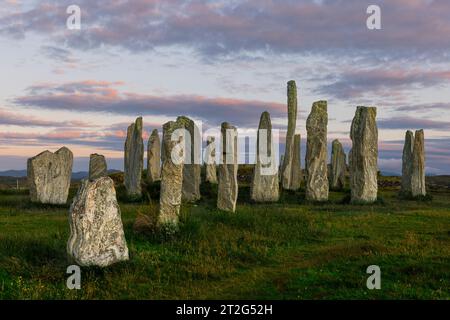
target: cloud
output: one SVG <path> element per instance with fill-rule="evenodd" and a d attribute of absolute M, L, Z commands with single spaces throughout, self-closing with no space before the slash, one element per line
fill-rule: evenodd
<path fill-rule="evenodd" d="M 415 70 L 389 69 L 377 69 L 368 70 L 357 70 L 343 71 L 334 77 L 337 77 L 333 82 L 320 86 L 316 91 L 318 94 L 329 95 L 342 100 L 352 99 L 370 95 L 387 96 L 398 95 L 400 90 L 410 90 L 433 87 L 433 86 L 447 84 L 450 82 L 450 70 L 446 71 Z"/>
<path fill-rule="evenodd" d="M 262 112 L 269 111 L 273 117 L 285 116 L 286 110 L 285 104 L 270 102 L 224 98 L 211 98 L 198 95 L 183 95 L 167 96 L 145 95 L 119 91 L 116 87 L 122 84 L 119 82 L 87 81 L 56 85 L 48 84 L 40 84 L 27 89 L 28 94 L 14 99 L 14 103 L 18 106 L 22 106 L 55 110 L 66 110 L 80 112 L 104 112 L 124 115 L 139 116 L 137 115 L 148 116 L 155 115 L 173 117 L 184 115 L 197 119 L 203 120 L 214 125 L 227 121 L 239 126 L 257 125 Z"/>
<path fill-rule="evenodd" d="M 103 46 L 119 47 L 134 52 L 150 51 L 160 47 L 182 46 L 191 48 L 207 58 L 250 52 L 303 53 L 312 52 L 339 56 L 342 52 L 376 54 L 380 58 L 413 56 L 417 58 L 435 55 L 445 59 L 450 45 L 450 26 L 448 15 L 450 4 L 447 0 L 417 0 L 413 1 L 397 0 L 380 0 L 376 2 L 382 9 L 382 30 L 372 32 L 366 28 L 366 9 L 373 2 L 357 0 L 282 0 L 278 1 L 262 0 L 231 1 L 169 0 L 113 0 L 106 2 L 79 0 L 77 4 L 82 8 L 82 32 L 65 31 L 66 7 L 73 3 L 69 0 L 45 0 L 36 2 L 34 6 L 21 12 L 12 12 L 0 18 L 0 33 L 17 38 L 33 33 L 48 36 L 56 42 L 65 42 L 69 47 L 81 50 L 93 49 Z"/>
<path fill-rule="evenodd" d="M 20 114 L 13 112 L 7 111 L 0 109 L 0 125 L 14 125 L 19 126 L 42 127 L 61 127 L 65 128 L 72 127 L 87 127 L 92 126 L 85 122 L 76 120 L 70 121 L 56 121 L 40 119 L 32 116 Z"/>
<path fill-rule="evenodd" d="M 402 129 L 404 130 L 414 128 L 421 129 L 450 130 L 450 122 L 446 121 L 433 120 L 420 118 L 415 118 L 407 116 L 402 117 L 394 117 L 387 119 L 381 119 L 377 121 L 378 128 L 385 129 Z"/>

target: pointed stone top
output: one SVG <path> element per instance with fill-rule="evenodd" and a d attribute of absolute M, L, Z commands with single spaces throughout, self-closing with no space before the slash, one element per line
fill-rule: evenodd
<path fill-rule="evenodd" d="M 153 129 L 151 135 L 151 136 L 155 136 L 154 137 L 158 136 L 158 129 Z"/>
<path fill-rule="evenodd" d="M 292 88 L 296 88 L 296 84 L 295 80 L 291 80 L 287 82 L 288 88 L 290 87 Z"/>
<path fill-rule="evenodd" d="M 208 136 L 207 139 L 207 143 L 210 143 L 215 142 L 215 137 L 213 136 Z"/>
<path fill-rule="evenodd" d="M 334 139 L 336 140 L 333 140 L 332 144 L 334 147 L 334 145 L 338 146 L 341 145 L 340 141 L 338 139 Z"/>

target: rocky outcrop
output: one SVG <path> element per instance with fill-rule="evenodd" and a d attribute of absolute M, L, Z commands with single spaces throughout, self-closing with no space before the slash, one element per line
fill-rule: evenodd
<path fill-rule="evenodd" d="M 201 134 L 194 121 L 186 117 L 182 116 L 178 117 L 177 122 L 183 125 L 187 132 L 185 136 L 185 162 L 183 170 L 183 190 L 182 197 L 183 201 L 192 202 L 198 201 L 201 197 L 200 193 L 201 175 Z"/>
<path fill-rule="evenodd" d="M 296 128 L 297 114 L 297 89 L 295 81 L 289 81 L 287 89 L 288 127 L 286 137 L 285 153 L 284 160 L 282 166 L 282 187 L 287 190 L 292 190 L 296 188 L 294 188 L 292 179 L 293 175 L 292 173 L 295 144 L 294 137 Z"/>
<path fill-rule="evenodd" d="M 149 183 L 153 183 L 157 181 L 160 181 L 161 177 L 161 145 L 158 130 L 154 129 L 151 134 L 148 141 L 147 152 L 147 180 Z"/>
<path fill-rule="evenodd" d="M 264 112 L 261 116 L 259 126 L 257 139 L 256 162 L 253 174 L 253 178 L 251 186 L 251 199 L 256 202 L 268 202 L 277 201 L 279 197 L 278 170 L 272 138 L 272 128 L 270 116 L 269 112 Z"/>
<path fill-rule="evenodd" d="M 217 180 L 216 159 L 216 149 L 215 138 L 211 136 L 207 137 L 207 142 L 205 152 L 205 181 L 213 184 L 217 184 Z"/>
<path fill-rule="evenodd" d="M 217 208 L 224 211 L 235 212 L 238 193 L 238 182 L 237 177 L 238 165 L 237 142 L 237 129 L 225 121 L 221 126 L 221 138 L 222 142 L 221 147 L 222 152 L 221 163 L 219 166 L 218 189 Z"/>
<path fill-rule="evenodd" d="M 306 174 L 306 199 L 313 201 L 324 201 L 328 200 L 329 186 L 327 170 L 327 126 L 328 122 L 327 105 L 327 101 L 318 101 L 313 104 L 311 112 L 308 117 L 306 126 L 307 130 L 307 146 L 305 162 Z"/>
<path fill-rule="evenodd" d="M 425 172 L 425 158 L 424 135 L 424 130 L 417 130 L 415 133 L 412 162 L 411 187 L 411 193 L 413 197 L 424 196 L 426 195 Z"/>
<path fill-rule="evenodd" d="M 67 245 L 67 252 L 70 258 L 76 263 L 81 266 L 94 266 L 105 267 L 118 262 L 128 260 L 129 256 L 121 218 L 120 208 L 117 202 L 113 179 L 107 177 L 102 177 L 93 181 L 87 180 L 83 180 L 80 188 L 71 206 L 69 215 L 70 235 Z"/>
<path fill-rule="evenodd" d="M 34 202 L 46 204 L 65 204 L 67 201 L 71 180 L 73 161 L 73 154 L 68 148 L 64 147 L 53 153 L 49 151 L 45 151 L 27 161 L 27 172 L 31 201 Z"/>
<path fill-rule="evenodd" d="M 377 111 L 375 107 L 366 107 L 358 106 L 352 123 L 350 136 L 352 141 L 352 148 L 349 155 L 350 171 L 351 201 L 355 203 L 362 202 L 370 203 L 376 201 L 378 188 L 377 184 L 378 164 L 377 166 L 378 150 L 378 131 L 376 121 L 376 115 Z"/>
<path fill-rule="evenodd" d="M 337 139 L 332 142 L 331 164 L 330 167 L 330 185 L 331 189 L 336 190 L 342 190 L 345 186 L 345 180 L 347 167 L 346 162 L 346 155 L 343 148 L 342 144 Z"/>
<path fill-rule="evenodd" d="M 163 125 L 162 158 L 161 186 L 160 195 L 160 207 L 159 211 L 158 224 L 167 228 L 177 228 L 178 224 L 182 197 L 183 173 L 184 159 L 184 125 L 178 121 L 176 122 L 172 121 Z"/>
<path fill-rule="evenodd" d="M 124 170 L 124 182 L 128 197 L 141 197 L 142 193 L 141 186 L 144 156 L 144 147 L 142 135 L 143 124 L 142 121 L 142 117 L 138 117 L 135 122 L 128 127 L 125 145 Z"/>
<path fill-rule="evenodd" d="M 103 155 L 95 154 L 91 154 L 90 156 L 89 169 L 89 180 L 94 180 L 98 178 L 107 176 L 107 165 L 105 157 Z"/>

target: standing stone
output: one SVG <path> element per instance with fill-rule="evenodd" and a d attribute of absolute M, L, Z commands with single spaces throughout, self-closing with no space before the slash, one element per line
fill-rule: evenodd
<path fill-rule="evenodd" d="M 161 146 L 158 131 L 157 129 L 154 129 L 148 141 L 147 152 L 147 178 L 148 182 L 152 183 L 158 181 L 160 181 L 161 177 Z"/>
<path fill-rule="evenodd" d="M 189 202 L 194 202 L 199 200 L 201 196 L 200 194 L 201 174 L 201 135 L 199 129 L 194 122 L 194 121 L 184 116 L 182 116 L 177 118 L 177 122 L 183 125 L 189 134 L 185 137 L 185 162 L 183 172 L 183 187 L 182 200 Z"/>
<path fill-rule="evenodd" d="M 294 134 L 294 145 L 292 162 L 291 173 L 291 185 L 290 190 L 295 191 L 299 190 L 300 189 L 303 178 L 302 179 L 301 158 L 301 136 L 300 134 L 296 134 L 295 136 Z"/>
<path fill-rule="evenodd" d="M 415 135 L 413 152 L 412 163 L 411 188 L 411 192 L 413 197 L 422 196 L 426 196 L 425 171 L 425 163 L 424 130 L 416 130 Z"/>
<path fill-rule="evenodd" d="M 264 112 L 261 116 L 259 126 L 257 140 L 256 163 L 253 174 L 253 178 L 251 186 L 251 200 L 258 202 L 269 202 L 278 201 L 279 197 L 278 168 L 276 163 L 275 152 L 272 139 L 272 128 L 270 116 L 269 112 Z"/>
<path fill-rule="evenodd" d="M 346 165 L 346 155 L 343 148 L 342 144 L 337 139 L 332 142 L 331 164 L 330 167 L 330 185 L 332 189 L 337 190 L 342 190 L 345 186 L 345 178 L 347 166 Z"/>
<path fill-rule="evenodd" d="M 378 131 L 376 121 L 376 107 L 366 107 L 358 106 L 352 123 L 350 136 L 352 141 L 352 149 L 349 157 L 351 174 L 350 175 L 351 197 L 351 201 L 355 203 L 362 202 L 372 202 L 376 201 L 378 188 L 377 183 L 377 178 L 378 168 L 377 164 L 378 152 Z"/>
<path fill-rule="evenodd" d="M 142 193 L 141 186 L 142 173 L 143 169 L 144 147 L 142 136 L 142 127 L 143 129 L 142 117 L 137 118 L 135 123 L 131 124 L 128 128 L 127 132 L 127 136 L 125 144 L 124 173 L 124 182 L 128 197 L 141 197 Z"/>
<path fill-rule="evenodd" d="M 237 141 L 238 137 L 236 128 L 225 121 L 221 126 L 221 149 L 222 153 L 221 162 L 219 166 L 218 189 L 218 194 L 217 205 L 218 209 L 231 212 L 235 212 L 238 193 L 238 179 L 237 181 L 238 164 Z"/>
<path fill-rule="evenodd" d="M 89 180 L 93 181 L 94 180 L 98 178 L 107 176 L 107 164 L 104 156 L 103 155 L 95 154 L 91 154 L 90 156 L 89 171 Z"/>
<path fill-rule="evenodd" d="M 179 217 L 182 198 L 183 173 L 184 159 L 184 125 L 178 121 L 176 122 L 172 121 L 163 125 L 162 158 L 161 186 L 160 195 L 160 208 L 158 220 L 158 224 L 167 227 L 176 227 L 179 221 Z"/>
<path fill-rule="evenodd" d="M 313 104 L 311 112 L 307 120 L 307 146 L 305 162 L 306 172 L 307 177 L 306 184 L 306 199 L 314 201 L 324 201 L 328 200 L 329 187 L 327 171 L 327 128 L 328 118 L 326 101 L 318 101 Z"/>
<path fill-rule="evenodd" d="M 94 266 L 105 267 L 117 262 L 128 260 L 129 256 L 128 250 L 122 224 L 120 208 L 116 198 L 116 193 L 113 180 L 109 177 L 101 177 L 93 181 L 87 179 L 82 181 L 82 184 L 71 206 L 69 215 L 70 235 L 67 245 L 67 252 L 70 258 L 74 260 L 79 266 Z"/>
<path fill-rule="evenodd" d="M 64 147 L 53 153 L 49 151 L 45 151 L 27 161 L 27 170 L 28 182 L 30 190 L 31 201 L 34 202 L 46 204 L 65 204 L 67 201 L 71 180 L 73 161 L 73 154 L 68 148 Z"/>
<path fill-rule="evenodd" d="M 411 179 L 413 168 L 413 161 L 414 139 L 414 135 L 412 131 L 408 130 L 405 135 L 405 141 L 403 150 L 402 161 L 402 171 L 401 190 L 401 194 L 405 196 L 412 196 L 412 190 Z"/>
<path fill-rule="evenodd" d="M 296 128 L 297 112 L 297 89 L 295 81 L 289 81 L 287 89 L 288 127 L 286 138 L 285 153 L 282 170 L 282 185 L 284 189 L 289 190 L 294 190 L 292 179 L 292 173 L 294 153 L 294 136 Z"/>
<path fill-rule="evenodd" d="M 215 137 L 209 136 L 207 138 L 207 143 L 205 153 L 205 168 L 206 174 L 205 181 L 213 184 L 217 184 L 216 162 L 216 152 Z"/>
<path fill-rule="evenodd" d="M 280 161 L 278 171 L 278 175 L 279 183 L 283 182 L 282 181 L 282 171 L 284 160 L 284 155 L 281 155 L 280 157 Z"/>

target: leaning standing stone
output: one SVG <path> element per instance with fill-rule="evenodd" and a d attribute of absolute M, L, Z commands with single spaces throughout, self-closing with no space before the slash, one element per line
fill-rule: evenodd
<path fill-rule="evenodd" d="M 201 196 L 200 194 L 201 174 L 201 135 L 199 129 L 194 122 L 194 121 L 185 116 L 177 117 L 177 122 L 183 125 L 189 134 L 185 138 L 185 162 L 183 170 L 183 191 L 182 200 L 189 202 L 194 202 L 199 200 Z"/>
<path fill-rule="evenodd" d="M 279 197 L 279 193 L 278 172 L 272 138 L 272 128 L 270 114 L 267 112 L 262 113 L 259 125 L 257 140 L 257 144 L 256 163 L 253 174 L 253 178 L 251 186 L 251 200 L 258 202 L 268 202 L 277 201 Z"/>
<path fill-rule="evenodd" d="M 237 129 L 225 121 L 221 126 L 221 138 L 222 142 L 221 147 L 222 152 L 221 163 L 219 166 L 218 189 L 218 194 L 217 205 L 218 209 L 231 212 L 235 212 L 238 193 L 238 187 L 237 174 L 238 170 L 237 139 Z"/>
<path fill-rule="evenodd" d="M 424 137 L 424 130 L 417 130 L 415 134 L 413 153 L 412 164 L 411 189 L 412 197 L 422 196 L 426 196 L 425 171 L 425 160 Z"/>
<path fill-rule="evenodd" d="M 401 190 L 401 194 L 405 196 L 411 196 L 412 194 L 411 175 L 412 177 L 413 161 L 414 139 L 414 135 L 412 131 L 408 130 L 405 135 L 405 141 L 403 150 L 402 161 L 402 171 Z"/>
<path fill-rule="evenodd" d="M 152 183 L 160 180 L 161 170 L 161 146 L 158 131 L 157 129 L 154 129 L 148 141 L 147 154 L 147 178 L 148 182 Z"/>
<path fill-rule="evenodd" d="M 337 190 L 342 190 L 345 186 L 346 164 L 346 155 L 343 148 L 341 143 L 337 139 L 332 142 L 332 147 L 330 171 L 330 185 L 332 189 Z"/>
<path fill-rule="evenodd" d="M 286 138 L 285 153 L 284 160 L 282 166 L 282 185 L 284 189 L 289 190 L 293 190 L 292 176 L 292 172 L 294 153 L 294 136 L 296 128 L 297 114 L 297 89 L 295 81 L 289 81 L 287 90 L 288 116 L 288 128 Z"/>
<path fill-rule="evenodd" d="M 306 199 L 314 201 L 324 201 L 328 200 L 329 187 L 327 171 L 327 128 L 328 118 L 326 101 L 318 101 L 313 104 L 311 112 L 307 120 L 307 146 L 305 163 L 307 180 L 306 181 Z"/>
<path fill-rule="evenodd" d="M 143 126 L 142 121 L 142 117 L 137 118 L 135 123 L 131 124 L 128 128 L 127 132 L 127 136 L 125 144 L 124 173 L 124 182 L 128 197 L 140 197 L 142 194 L 141 185 L 142 173 L 143 169 L 144 147 L 142 136 L 142 130 Z"/>
<path fill-rule="evenodd" d="M 53 153 L 49 151 L 45 151 L 27 161 L 27 173 L 31 199 L 32 202 L 47 204 L 65 204 L 67 201 L 71 180 L 73 160 L 73 154 L 68 148 L 64 147 Z"/>
<path fill-rule="evenodd" d="M 215 137 L 209 136 L 207 138 L 207 142 L 205 152 L 205 168 L 206 174 L 205 181 L 213 184 L 217 184 L 216 162 L 216 150 Z"/>
<path fill-rule="evenodd" d="M 184 125 L 178 121 L 176 122 L 171 121 L 163 125 L 162 165 L 160 199 L 160 208 L 158 220 L 158 224 L 168 229 L 172 228 L 176 229 L 178 225 L 182 196 L 183 173 L 184 157 Z"/>
<path fill-rule="evenodd" d="M 351 201 L 356 203 L 361 202 L 372 202 L 376 201 L 378 188 L 377 183 L 378 165 L 377 167 L 378 149 L 378 131 L 376 121 L 376 107 L 366 107 L 358 106 L 352 123 L 350 136 L 352 141 L 352 149 L 349 157 L 350 163 L 350 171 Z"/>
<path fill-rule="evenodd" d="M 94 266 L 105 267 L 118 262 L 128 260 L 129 256 L 121 218 L 120 208 L 117 202 L 113 179 L 106 177 L 102 177 L 93 181 L 83 180 L 80 188 L 71 206 L 69 215 L 70 235 L 67 246 L 67 252 L 70 258 L 74 260 L 79 266 Z"/>
<path fill-rule="evenodd" d="M 107 164 L 104 156 L 103 155 L 95 154 L 91 154 L 90 156 L 89 171 L 89 180 L 93 181 L 94 180 L 98 178 L 107 176 Z"/>

